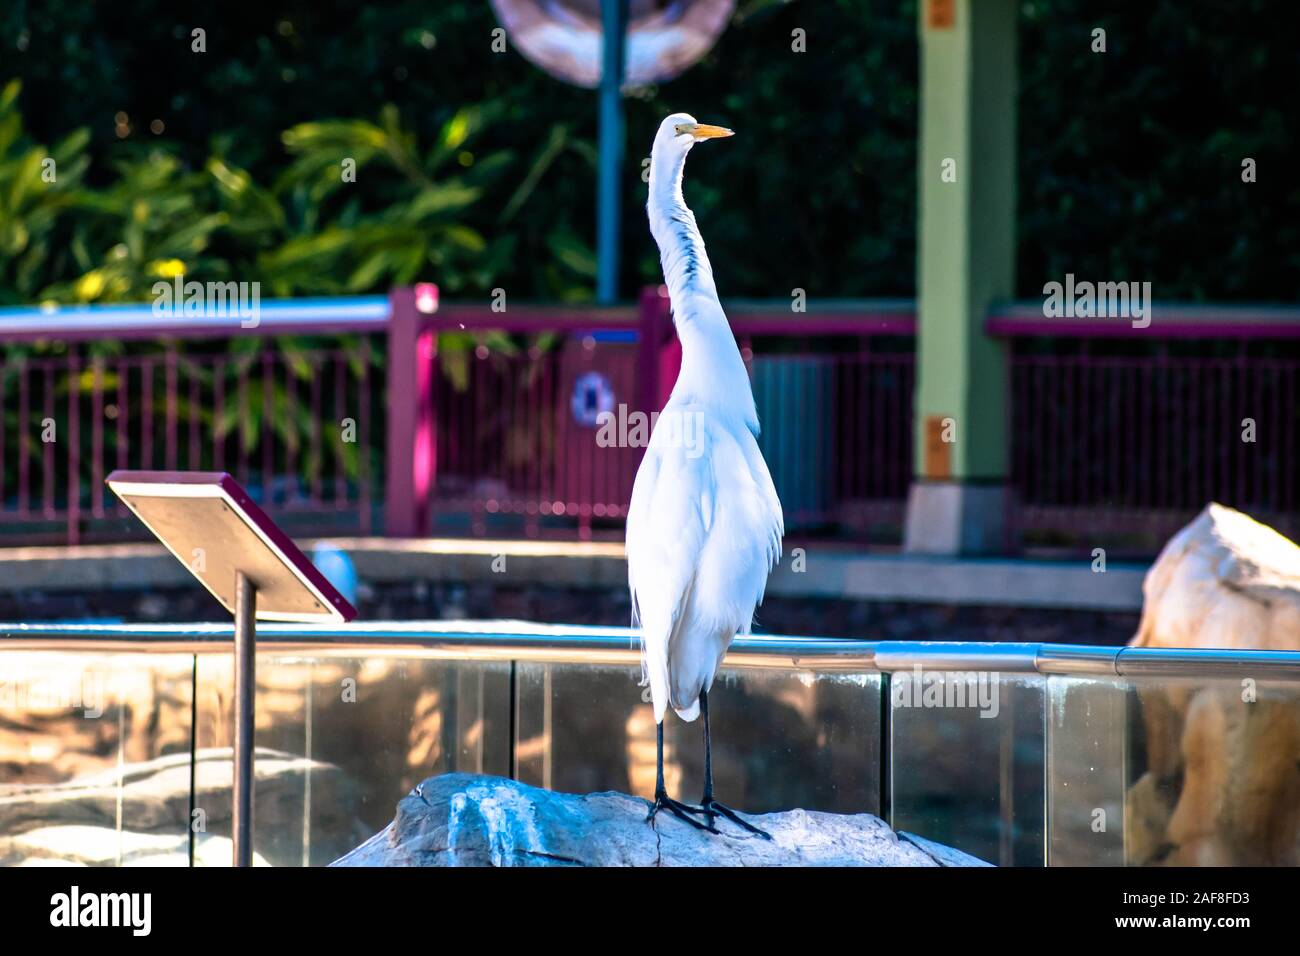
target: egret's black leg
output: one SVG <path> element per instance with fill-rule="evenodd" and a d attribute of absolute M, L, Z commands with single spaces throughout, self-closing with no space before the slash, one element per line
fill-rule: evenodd
<path fill-rule="evenodd" d="M 699 829 L 717 833 L 711 822 L 703 823 L 688 814 L 700 811 L 671 799 L 667 794 L 664 776 L 663 753 L 664 749 L 663 724 L 661 721 L 657 726 L 657 771 L 655 799 L 645 822 L 652 822 L 661 809 L 666 809 L 676 817 Z"/>
<path fill-rule="evenodd" d="M 701 711 L 703 722 L 705 754 L 705 787 L 699 810 L 708 815 L 711 825 L 717 816 L 723 816 L 745 829 L 766 839 L 772 839 L 769 833 L 743 820 L 735 811 L 713 800 L 713 781 L 711 755 L 711 735 L 710 730 L 707 691 L 702 690 L 700 695 Z"/>

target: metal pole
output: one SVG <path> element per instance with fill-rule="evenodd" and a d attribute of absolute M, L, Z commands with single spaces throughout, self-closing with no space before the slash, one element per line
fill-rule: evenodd
<path fill-rule="evenodd" d="M 621 196 L 620 181 L 625 139 L 623 102 L 621 92 L 624 75 L 628 0 L 608 0 L 601 4 L 603 45 L 602 71 L 599 92 L 599 151 L 597 252 L 598 260 L 597 299 L 600 304 L 609 305 L 615 303 L 618 293 L 618 269 L 620 254 L 620 238 Z"/>
<path fill-rule="evenodd" d="M 234 866 L 251 867 L 252 853 L 254 711 L 255 703 L 255 636 L 256 590 L 254 584 L 241 572 L 237 571 L 234 650 L 234 769 L 232 833 Z"/>

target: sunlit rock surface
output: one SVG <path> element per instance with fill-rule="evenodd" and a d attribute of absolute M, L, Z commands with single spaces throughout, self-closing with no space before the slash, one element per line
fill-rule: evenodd
<path fill-rule="evenodd" d="M 1233 509 L 1212 503 L 1192 522 L 1171 538 L 1145 577 L 1142 619 L 1133 647 L 1187 647 L 1300 650 L 1300 547 L 1274 530 Z"/>
<path fill-rule="evenodd" d="M 1126 813 L 1131 862 L 1177 865 L 1300 865 L 1300 685 L 1257 680 L 1246 667 L 1219 681 L 1143 681 L 1137 686 L 1145 732 L 1146 771 L 1129 788 Z M 1213 503 L 1169 541 L 1146 576 L 1141 624 L 1133 647 L 1300 650 L 1300 547 L 1270 528 L 1231 508 Z"/>
<path fill-rule="evenodd" d="M 662 811 L 652 825 L 646 822 L 648 802 L 619 792 L 579 795 L 556 793 L 498 777 L 453 773 L 427 779 L 398 804 L 396 818 L 389 826 L 333 864 L 339 866 L 983 866 L 988 864 L 955 850 L 895 831 L 871 814 L 844 815 L 796 810 L 748 817 L 773 836 L 769 842 L 721 819 L 717 822 L 722 835 L 707 834 Z"/>

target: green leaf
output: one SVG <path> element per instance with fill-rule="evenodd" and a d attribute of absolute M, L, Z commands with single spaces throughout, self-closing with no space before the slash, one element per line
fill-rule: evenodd
<path fill-rule="evenodd" d="M 574 234 L 566 229 L 553 233 L 547 237 L 547 246 L 558 261 L 583 277 L 594 279 L 597 271 L 597 260 L 594 250 L 583 242 Z"/>
<path fill-rule="evenodd" d="M 5 85 L 3 91 L 0 91 L 0 111 L 6 111 L 15 103 L 21 91 L 22 84 L 20 79 L 15 78 Z"/>
<path fill-rule="evenodd" d="M 435 215 L 464 210 L 478 200 L 481 194 L 479 189 L 452 182 L 435 186 L 421 190 L 414 199 L 404 206 L 402 217 L 404 221 L 413 222 Z"/>
<path fill-rule="evenodd" d="M 539 151 L 526 175 L 506 204 L 497 220 L 502 224 L 508 223 L 526 202 L 551 166 L 563 150 L 568 140 L 568 130 L 564 125 L 558 124 L 551 128 L 547 141 Z"/>

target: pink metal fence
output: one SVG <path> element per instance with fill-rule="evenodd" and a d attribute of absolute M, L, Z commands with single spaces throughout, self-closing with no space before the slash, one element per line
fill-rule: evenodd
<path fill-rule="evenodd" d="M 1209 501 L 1232 505 L 1289 533 L 1296 529 L 1300 418 L 1296 404 L 1300 360 L 1153 356 L 1141 358 L 1077 355 L 1017 355 L 1012 364 L 1013 470 L 1020 495 L 1021 528 L 1042 535 L 1092 529 L 1113 535 L 1123 533 L 1149 544 L 1164 540 Z"/>
<path fill-rule="evenodd" d="M 1064 332 L 1032 307 L 1007 308 L 990 317 L 989 330 L 1010 338 L 1010 429 L 1012 472 L 1018 496 L 1017 519 L 1023 540 L 1041 544 L 1101 541 L 1143 552 L 1153 551 L 1211 500 L 1233 506 L 1293 536 L 1300 528 L 1300 327 L 1294 310 L 1168 306 L 1145 330 L 1115 319 L 1082 321 Z"/>
<path fill-rule="evenodd" d="M 394 298 L 395 309 L 411 313 L 408 332 L 396 312 L 390 350 L 422 356 L 411 386 L 422 397 L 408 422 L 409 437 L 390 437 L 390 448 L 410 444 L 430 449 L 408 482 L 399 472 L 399 489 L 391 484 L 387 523 L 393 534 L 454 533 L 592 534 L 619 533 L 643 448 L 637 443 L 636 420 L 662 408 L 681 362 L 664 293 L 652 288 L 634 308 L 589 309 L 513 306 L 501 313 L 481 306 L 442 304 L 420 319 L 416 300 Z M 792 524 L 846 526 L 861 534 L 898 533 L 911 462 L 912 316 L 909 303 L 837 303 L 793 317 L 788 307 L 743 302 L 728 305 L 729 316 L 755 380 L 772 469 Z M 490 331 L 515 336 L 513 355 L 482 345 L 449 356 L 438 352 L 438 334 Z"/>
<path fill-rule="evenodd" d="M 602 429 L 590 411 L 609 410 L 616 428 L 620 408 L 635 409 L 637 346 L 586 333 L 564 336 L 548 349 L 528 345 L 519 356 L 500 356 L 481 346 L 469 358 L 463 387 L 443 373 L 436 378 L 434 401 L 438 412 L 437 479 L 432 488 L 435 516 L 469 515 L 474 534 L 485 534 L 492 517 L 521 517 L 525 533 L 536 536 L 550 519 L 563 519 L 562 527 L 575 523 L 588 535 L 594 521 L 624 518 L 639 457 L 636 447 L 598 442 Z"/>
<path fill-rule="evenodd" d="M 734 322 L 741 331 L 742 353 L 750 370 L 762 427 L 759 441 L 781 497 L 788 529 L 844 532 L 860 540 L 896 541 L 901 535 L 906 497 L 912 474 L 914 351 L 911 311 L 863 305 L 849 307 L 858 311 L 855 333 L 850 325 L 821 314 L 810 321 L 812 329 L 831 329 L 831 334 L 804 333 L 803 321 L 788 323 L 785 334 L 747 334 L 752 327 L 768 328 L 765 312 L 743 312 Z"/>
<path fill-rule="evenodd" d="M 373 507 L 372 417 L 376 401 L 369 335 L 386 323 L 387 305 L 381 300 L 333 300 L 319 303 L 265 304 L 263 324 L 256 330 L 241 330 L 238 322 L 159 327 L 147 310 L 106 310 L 89 319 L 87 311 L 0 316 L 0 338 L 6 345 L 0 368 L 0 531 L 17 543 L 130 537 L 136 525 L 102 482 L 112 468 L 231 471 L 262 506 L 293 527 L 369 532 Z M 333 346 L 278 348 L 269 336 L 285 332 L 316 334 L 361 333 Z M 121 342 L 141 338 L 141 325 L 168 336 L 159 343 L 135 342 L 124 352 Z M 200 341 L 181 349 L 178 335 Z M 226 347 L 242 334 L 238 349 Z"/>
<path fill-rule="evenodd" d="M 382 504 L 386 534 L 619 534 L 641 450 L 632 439 L 635 415 L 663 407 L 680 361 L 663 290 L 648 290 L 636 306 L 610 309 L 437 303 L 436 290 L 426 285 L 381 298 L 266 303 L 256 331 L 200 320 L 159 324 L 144 306 L 133 310 L 0 310 L 0 534 L 17 543 L 122 538 L 135 529 L 101 484 L 115 467 L 230 470 L 276 518 L 306 531 L 369 532 Z M 1043 320 L 1038 306 L 995 309 L 986 327 L 1008 340 L 1010 464 L 1020 529 L 1031 543 L 1069 543 L 1104 532 L 1148 552 L 1211 499 L 1234 505 L 1293 534 L 1300 529 L 1300 324 L 1294 310 L 1165 309 L 1150 330 L 1097 321 L 1067 328 Z M 784 305 L 730 301 L 726 306 L 753 381 L 764 427 L 762 441 L 792 528 L 847 532 L 857 539 L 897 539 L 913 462 L 914 316 L 907 302 L 813 304 L 797 317 Z M 614 442 L 600 442 L 601 412 L 613 414 Z"/>

